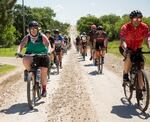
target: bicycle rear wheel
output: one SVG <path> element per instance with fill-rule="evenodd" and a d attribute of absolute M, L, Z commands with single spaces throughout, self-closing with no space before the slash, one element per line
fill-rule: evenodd
<path fill-rule="evenodd" d="M 82 53 L 83 59 L 85 62 L 85 52 Z"/>
<path fill-rule="evenodd" d="M 36 93 L 34 79 L 32 77 L 32 73 L 30 72 L 28 76 L 27 87 L 27 97 L 28 105 L 30 109 L 34 109 L 33 108 L 35 105 L 35 97 Z"/>
<path fill-rule="evenodd" d="M 143 99 L 142 100 L 138 98 L 137 97 L 137 102 L 140 110 L 143 112 L 144 112 L 148 109 L 150 97 L 149 88 L 149 84 L 147 76 L 145 72 L 144 71 L 144 70 L 139 71 L 143 74 L 142 75 L 144 83 L 144 88 L 142 89 Z"/>
<path fill-rule="evenodd" d="M 125 84 L 124 82 L 124 92 L 126 99 L 130 102 L 133 94 L 133 90 L 132 86 L 130 82 L 126 82 Z"/>
<path fill-rule="evenodd" d="M 98 74 L 102 74 L 103 68 L 103 64 L 101 56 L 98 60 L 98 66 L 97 64 L 98 68 Z"/>

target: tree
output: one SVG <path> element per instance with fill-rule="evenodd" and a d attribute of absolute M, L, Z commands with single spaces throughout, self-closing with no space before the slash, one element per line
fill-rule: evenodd
<path fill-rule="evenodd" d="M 15 4 L 17 0 L 1 0 L 0 3 L 0 12 L 1 10 L 0 15 L 0 44 L 7 47 L 11 46 L 11 45 L 14 41 L 16 39 L 15 34 L 16 30 L 13 26 L 12 24 L 13 24 L 12 9 Z"/>

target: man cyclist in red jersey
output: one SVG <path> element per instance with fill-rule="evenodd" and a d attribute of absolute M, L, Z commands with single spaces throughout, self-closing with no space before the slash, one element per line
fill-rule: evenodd
<path fill-rule="evenodd" d="M 143 16 L 141 12 L 137 10 L 135 10 L 131 12 L 129 16 L 131 20 L 131 21 L 125 24 L 121 27 L 120 36 L 121 43 L 119 48 L 121 53 L 125 56 L 124 64 L 123 79 L 123 87 L 125 82 L 129 82 L 128 73 L 131 67 L 131 58 L 136 52 L 142 48 L 142 45 L 144 40 L 148 40 L 148 29 L 149 31 L 148 25 L 142 22 L 142 18 Z M 140 82 L 140 88 L 138 89 L 142 90 L 144 85 L 141 79 Z M 139 96 L 142 100 L 142 91 L 140 95 L 139 93 Z M 143 56 L 140 57 L 143 59 L 143 65 L 144 63 L 144 59 L 142 58 Z M 150 48 L 150 43 L 148 46 L 149 50 Z M 144 64 L 143 67 L 144 69 Z"/>

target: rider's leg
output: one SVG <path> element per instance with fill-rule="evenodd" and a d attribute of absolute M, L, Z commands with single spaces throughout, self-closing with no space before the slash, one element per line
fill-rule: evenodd
<path fill-rule="evenodd" d="M 59 57 L 60 68 L 62 68 L 62 51 L 61 50 L 58 57 Z"/>
<path fill-rule="evenodd" d="M 27 81 L 28 77 L 28 71 L 31 69 L 32 57 L 24 57 L 23 60 L 23 64 L 25 68 L 24 73 L 24 81 Z"/>
<path fill-rule="evenodd" d="M 46 96 L 46 92 L 47 78 L 47 74 L 48 68 L 44 67 L 41 67 L 41 74 L 42 88 L 42 96 Z"/>
<path fill-rule="evenodd" d="M 126 58 L 124 62 L 124 66 L 123 77 L 123 81 L 129 81 L 128 74 L 129 71 L 131 67 L 132 63 L 131 64 L 130 54 L 127 54 Z"/>
<path fill-rule="evenodd" d="M 105 49 L 102 49 L 102 63 L 104 63 L 104 59 L 105 53 Z"/>
<path fill-rule="evenodd" d="M 31 67 L 32 59 L 32 57 L 24 57 L 23 60 L 23 64 L 26 70 L 27 69 L 29 71 Z"/>
<path fill-rule="evenodd" d="M 53 66 L 54 60 L 54 53 L 51 53 L 50 58 L 51 63 Z"/>
<path fill-rule="evenodd" d="M 90 56 L 91 54 L 90 60 L 92 60 L 93 56 L 93 51 L 92 47 L 93 49 L 92 42 L 90 42 Z"/>

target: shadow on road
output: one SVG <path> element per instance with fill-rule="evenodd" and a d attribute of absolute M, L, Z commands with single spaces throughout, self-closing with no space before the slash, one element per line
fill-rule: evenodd
<path fill-rule="evenodd" d="M 137 109 L 138 111 L 138 106 L 135 104 L 134 106 L 133 104 L 128 102 L 128 104 L 125 100 L 125 98 L 121 98 L 121 100 L 123 104 L 124 105 L 117 105 L 112 107 L 112 109 L 111 113 L 118 115 L 120 117 L 130 119 L 134 117 L 132 116 L 137 116 L 142 119 L 145 120 L 150 118 L 150 115 L 147 113 L 138 112 Z"/>
<path fill-rule="evenodd" d="M 23 115 L 29 113 L 38 112 L 38 109 L 35 108 L 31 110 L 28 106 L 28 104 L 26 103 L 18 103 L 20 104 L 15 104 L 11 106 L 9 107 L 11 108 L 0 110 L 0 113 L 10 114 L 14 114 L 18 113 L 19 115 Z M 40 104 L 43 104 L 43 102 L 38 102 L 40 103 L 36 103 L 36 106 Z"/>
<path fill-rule="evenodd" d="M 86 64 L 83 66 L 90 67 L 88 66 L 93 66 L 93 64 Z"/>
<path fill-rule="evenodd" d="M 95 71 L 89 72 L 88 74 L 93 76 L 98 75 L 98 73 L 95 69 Z"/>

